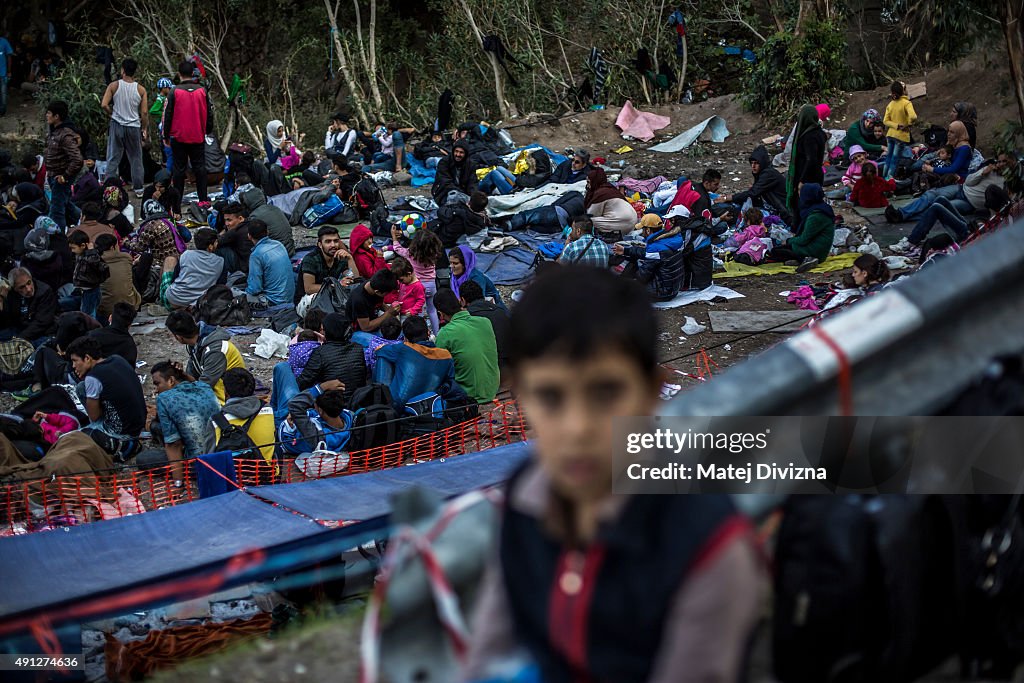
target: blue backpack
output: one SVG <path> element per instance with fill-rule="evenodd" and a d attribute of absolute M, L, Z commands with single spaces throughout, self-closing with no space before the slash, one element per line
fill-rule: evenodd
<path fill-rule="evenodd" d="M 301 221 L 304 226 L 308 228 L 316 227 L 324 223 L 330 218 L 340 213 L 346 206 L 336 195 L 332 194 L 325 201 L 310 207 L 304 212 Z"/>

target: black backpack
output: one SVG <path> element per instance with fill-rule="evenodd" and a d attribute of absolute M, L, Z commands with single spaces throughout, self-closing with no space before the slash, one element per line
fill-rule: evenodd
<path fill-rule="evenodd" d="M 347 448 L 350 452 L 388 445 L 398 441 L 400 432 L 399 416 L 392 406 L 392 396 L 388 386 L 381 384 L 370 384 L 355 391 L 349 401 L 348 409 L 353 414 L 351 433 Z"/>
<path fill-rule="evenodd" d="M 209 291 L 200 298 L 196 305 L 199 320 L 215 326 L 237 326 L 244 325 L 252 320 L 251 310 L 246 297 L 242 295 L 236 297 L 230 287 L 226 285 L 214 285 Z"/>
<path fill-rule="evenodd" d="M 259 415 L 258 410 L 241 425 L 236 425 L 229 422 L 223 411 L 215 414 L 212 419 L 220 431 L 220 435 L 216 445 L 216 451 L 231 451 L 236 458 L 261 462 L 265 462 L 262 452 L 249 435 L 248 432 L 253 422 Z M 260 468 L 259 484 L 271 483 L 271 472 Z"/>

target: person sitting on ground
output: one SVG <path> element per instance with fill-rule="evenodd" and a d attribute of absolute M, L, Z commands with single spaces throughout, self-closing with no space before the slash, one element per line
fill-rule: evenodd
<path fill-rule="evenodd" d="M 498 548 L 489 559 L 473 615 L 468 657 L 460 680 L 481 681 L 495 674 L 495 664 L 522 661 L 522 651 L 540 669 L 531 675 L 544 681 L 567 680 L 577 673 L 581 680 L 690 681 L 739 681 L 753 631 L 760 619 L 764 568 L 751 525 L 736 512 L 728 496 L 713 494 L 694 496 L 613 494 L 614 418 L 656 413 L 664 374 L 658 362 L 658 321 L 641 288 L 604 270 L 568 268 L 531 283 L 512 317 L 512 372 L 518 396 L 534 435 L 532 456 L 506 487 Z M 558 629 L 549 629 L 547 616 L 561 614 L 559 605 L 579 599 L 591 607 L 584 618 L 562 620 Z M 633 590 L 645 596 L 642 632 L 660 636 L 639 639 L 636 609 L 612 607 Z M 633 543 L 663 550 L 639 566 Z"/>
<path fill-rule="evenodd" d="M 876 123 L 881 123 L 881 117 L 876 109 L 870 108 L 863 112 L 862 116 L 849 126 L 846 136 L 841 144 L 851 161 L 854 154 L 850 151 L 855 147 L 859 146 L 869 159 L 876 159 L 885 152 L 884 137 L 880 142 L 874 134 L 873 129 Z"/>
<path fill-rule="evenodd" d="M 422 162 L 428 168 L 436 168 L 440 161 L 449 155 L 448 147 L 444 142 L 444 134 L 440 131 L 434 130 L 429 137 L 420 142 L 413 150 L 413 157 Z"/>
<path fill-rule="evenodd" d="M 110 186 L 103 191 L 103 214 L 100 221 L 112 229 L 122 239 L 129 236 L 134 231 L 134 227 L 129 219 L 121 210 L 122 198 L 121 194 L 123 190 L 118 187 Z"/>
<path fill-rule="evenodd" d="M 611 253 L 607 245 L 593 234 L 595 227 L 592 219 L 588 216 L 580 216 L 573 219 L 572 227 L 567 237 L 562 253 L 558 258 L 558 262 L 563 265 L 583 265 L 606 269 L 609 265 Z"/>
<path fill-rule="evenodd" d="M 460 296 L 460 288 L 463 283 L 471 280 L 477 282 L 483 291 L 485 297 L 493 301 L 502 310 L 509 311 L 503 301 L 500 293 L 490 278 L 476 267 L 476 253 L 466 245 L 459 245 L 448 253 L 451 273 L 450 278 L 450 285 L 456 296 Z"/>
<path fill-rule="evenodd" d="M 344 384 L 343 394 L 347 401 L 357 389 L 367 385 L 367 370 L 362 347 L 352 341 L 352 324 L 344 314 L 332 313 L 324 318 L 323 324 L 325 343 L 312 351 L 301 374 L 297 379 L 299 389 L 304 390 L 328 380 L 339 380 Z"/>
<path fill-rule="evenodd" d="M 266 124 L 266 135 L 264 139 L 264 147 L 268 164 L 277 164 L 283 152 L 282 148 L 285 141 L 287 133 L 284 125 L 280 120 L 272 120 Z"/>
<path fill-rule="evenodd" d="M 218 234 L 216 254 L 224 260 L 226 273 L 240 272 L 248 275 L 249 269 L 249 262 L 254 244 L 249 238 L 248 211 L 241 203 L 229 203 L 223 210 L 223 228 Z"/>
<path fill-rule="evenodd" d="M 896 188 L 895 181 L 882 179 L 878 174 L 877 166 L 869 162 L 864 165 L 863 173 L 854 185 L 849 199 L 854 205 L 869 208 L 881 208 L 889 206 L 889 201 L 885 194 L 894 192 Z"/>
<path fill-rule="evenodd" d="M 250 222 L 254 220 L 262 221 L 267 227 L 270 237 L 285 247 L 288 256 L 292 257 L 295 253 L 295 244 L 291 226 L 287 217 L 282 210 L 267 203 L 266 196 L 259 188 L 253 187 L 239 193 L 239 202 L 247 208 Z"/>
<path fill-rule="evenodd" d="M 380 146 L 380 150 L 374 153 L 372 158 L 373 162 L 362 167 L 363 173 L 374 173 L 380 171 L 385 171 L 397 173 L 402 171 L 405 164 L 404 153 L 405 149 L 403 131 L 395 122 L 387 122 L 379 125 L 373 136 Z"/>
<path fill-rule="evenodd" d="M 933 154 L 926 154 L 922 159 L 921 170 L 916 171 L 912 177 L 911 186 L 915 198 L 919 197 L 926 191 L 934 187 L 941 187 L 959 182 L 959 177 L 954 174 L 939 175 L 933 171 L 927 172 L 923 170 L 925 162 L 936 168 L 943 168 L 950 165 L 955 150 L 952 145 L 946 144 L 938 149 Z"/>
<path fill-rule="evenodd" d="M 325 137 L 324 147 L 329 156 L 346 158 L 355 151 L 356 132 L 350 128 L 347 117 L 341 113 L 334 113 L 331 118 Z"/>
<path fill-rule="evenodd" d="M 478 189 L 488 195 L 505 195 L 512 194 L 515 190 L 517 186 L 517 177 L 508 169 L 502 166 L 496 166 L 479 181 Z"/>
<path fill-rule="evenodd" d="M 761 144 L 751 154 L 749 160 L 754 181 L 750 189 L 729 196 L 723 195 L 716 198 L 715 203 L 732 205 L 729 211 L 735 211 L 735 216 L 748 199 L 753 206 L 760 209 L 767 214 L 779 216 L 787 226 L 792 226 L 794 218 L 787 208 L 786 193 L 786 178 L 771 166 L 771 162 L 766 148 Z"/>
<path fill-rule="evenodd" d="M 922 166 L 922 171 L 926 173 L 934 173 L 940 177 L 948 175 L 957 177 L 961 180 L 966 179 L 973 154 L 973 150 L 970 144 L 967 129 L 961 121 L 955 121 L 948 127 L 947 138 L 947 144 L 953 147 L 953 155 L 948 165 L 940 166 L 927 163 Z"/>
<path fill-rule="evenodd" d="M 435 178 L 431 191 L 434 200 L 439 205 L 444 204 L 450 191 L 456 190 L 468 196 L 477 190 L 478 181 L 476 175 L 476 169 L 469 159 L 469 146 L 461 140 L 454 143 L 451 154 L 440 161 L 437 166 Z"/>
<path fill-rule="evenodd" d="M 137 310 L 142 302 L 141 298 L 133 283 L 132 260 L 128 254 L 117 249 L 116 241 L 113 236 L 104 234 L 96 238 L 95 248 L 103 262 L 107 267 L 110 276 L 102 282 L 100 287 L 101 297 L 97 309 L 98 319 L 105 320 L 110 316 L 116 303 L 125 302 Z"/>
<path fill-rule="evenodd" d="M 113 306 L 112 311 L 109 315 L 109 325 L 99 327 L 89 331 L 86 336 L 97 340 L 100 344 L 103 355 L 108 358 L 114 355 L 121 356 L 134 368 L 138 359 L 138 350 L 136 342 L 130 332 L 130 328 L 137 314 L 137 309 L 129 303 L 119 302 Z"/>
<path fill-rule="evenodd" d="M 187 374 L 210 385 L 219 401 L 223 403 L 225 399 L 222 376 L 229 369 L 245 367 L 244 359 L 236 347 L 230 340 L 231 335 L 226 331 L 203 322 L 197 322 L 188 311 L 179 310 L 171 313 L 167 318 L 165 325 L 177 342 L 185 346 L 188 356 L 188 362 L 185 368 Z"/>
<path fill-rule="evenodd" d="M 870 254 L 862 254 L 853 262 L 852 273 L 855 284 L 869 294 L 876 293 L 886 286 L 891 277 L 889 269 L 884 261 Z"/>
<path fill-rule="evenodd" d="M 205 293 L 216 284 L 224 284 L 226 280 L 225 261 L 216 252 L 218 244 L 217 234 L 213 229 L 204 227 L 196 230 L 193 240 L 195 247 L 183 253 L 179 260 L 171 256 L 164 262 L 160 296 L 161 301 L 168 310 L 172 310 L 194 306 Z"/>
<path fill-rule="evenodd" d="M 79 207 L 90 201 L 102 202 L 102 190 L 96 170 L 96 152 L 95 145 L 90 144 L 83 152 L 83 167 L 74 181 L 72 188 L 71 199 L 73 204 Z"/>
<path fill-rule="evenodd" d="M 408 260 L 412 267 L 415 278 L 421 282 L 424 289 L 426 315 L 430 322 L 431 328 L 435 333 L 439 327 L 436 309 L 433 304 L 433 298 L 437 291 L 436 280 L 436 265 L 441 259 L 444 252 L 441 240 L 432 232 L 427 229 L 421 229 L 416 231 L 407 247 L 402 244 L 402 231 L 396 226 L 392 226 L 392 248 L 395 254 Z"/>
<path fill-rule="evenodd" d="M 79 298 L 78 303 L 82 312 L 94 318 L 98 317 L 97 311 L 102 295 L 102 284 L 110 278 L 110 269 L 95 248 L 86 234 L 79 230 L 75 230 L 69 237 L 70 248 L 76 259 L 72 283 Z M 105 235 L 112 239 L 112 235 Z"/>
<path fill-rule="evenodd" d="M 487 213 L 488 197 L 483 192 L 475 191 L 470 194 L 469 201 L 459 201 L 450 204 L 446 203 L 438 209 L 437 220 L 430 223 L 429 228 L 441 241 L 443 251 L 436 264 L 437 268 L 443 269 L 448 268 L 447 252 L 456 247 L 460 238 L 466 236 L 477 235 L 492 225 Z"/>
<path fill-rule="evenodd" d="M 98 340 L 88 337 L 81 337 L 70 343 L 66 351 L 75 373 L 84 385 L 85 408 L 91 423 L 81 431 L 89 436 L 98 446 L 118 460 L 123 461 L 131 457 L 138 448 L 138 438 L 145 426 L 146 414 L 146 405 L 142 387 L 133 367 L 123 358 L 117 355 L 106 357 Z"/>
<path fill-rule="evenodd" d="M 473 316 L 464 310 L 457 294 L 451 290 L 441 290 L 434 298 L 440 317 L 444 323 L 436 338 L 436 346 L 451 353 L 455 367 L 455 377 L 457 382 L 473 400 L 479 403 L 493 401 L 501 383 L 495 334 L 490 321 L 482 317 Z"/>
<path fill-rule="evenodd" d="M 281 143 L 281 153 L 277 162 L 285 173 L 287 179 L 290 176 L 293 170 L 301 164 L 301 152 L 291 139 L 286 138 Z"/>
<path fill-rule="evenodd" d="M 960 248 L 956 241 L 949 235 L 945 232 L 925 240 L 921 248 L 921 253 L 919 259 L 918 271 L 934 264 L 949 256 L 956 254 Z"/>
<path fill-rule="evenodd" d="M 169 216 L 159 202 L 154 200 L 150 200 L 143 203 L 142 222 L 139 230 L 125 241 L 124 246 L 135 256 L 149 255 L 146 260 L 159 266 L 170 256 L 177 257 L 186 249 L 183 241 L 180 246 L 176 240 L 176 230 Z"/>
<path fill-rule="evenodd" d="M 153 366 L 151 375 L 156 395 L 156 409 L 167 459 L 170 464 L 175 487 L 180 488 L 180 482 L 184 479 L 182 461 L 215 452 L 216 440 L 212 418 L 222 410 L 220 403 L 208 384 L 197 381 L 183 371 L 180 365 L 167 361 L 160 361 Z"/>
<path fill-rule="evenodd" d="M 797 273 L 806 272 L 825 260 L 830 252 L 833 243 L 835 227 L 835 215 L 833 209 L 826 201 L 820 185 L 810 183 L 804 185 L 800 191 L 799 222 L 795 236 L 791 238 L 783 245 L 775 247 L 766 256 L 766 261 L 777 262 L 785 262 L 786 265 L 797 266 Z"/>
<path fill-rule="evenodd" d="M 353 285 L 346 306 L 345 316 L 352 322 L 357 332 L 370 333 L 376 331 L 386 319 L 398 315 L 399 305 L 384 305 L 384 298 L 389 294 L 398 290 L 397 280 L 392 272 L 386 268 L 380 270 L 365 282 Z M 377 313 L 382 309 L 383 313 Z"/>
<path fill-rule="evenodd" d="M 1004 189 L 1013 198 L 1020 199 L 1024 194 L 1024 157 L 1021 152 L 1010 149 L 1003 149 L 997 154 L 997 159 L 1002 167 L 1002 175 L 1004 179 Z"/>
<path fill-rule="evenodd" d="M 608 181 L 605 171 L 600 168 L 596 168 L 587 175 L 587 189 L 584 199 L 584 205 L 588 215 L 593 222 L 596 232 L 616 232 L 624 234 L 632 230 L 637 218 L 636 210 L 632 206 L 625 198 L 620 189 L 614 186 Z"/>
<path fill-rule="evenodd" d="M 667 218 L 670 222 L 668 231 L 657 216 L 649 213 L 641 222 L 645 242 L 643 246 L 616 244 L 612 247 L 614 254 L 627 258 L 627 264 L 621 276 L 631 279 L 636 279 L 647 286 L 648 296 L 658 301 L 669 301 L 679 293 L 685 272 L 682 231 L 680 225 L 670 225 L 673 220 L 679 223 L 690 213 L 682 206 L 678 206 L 671 209 Z M 669 232 L 675 232 L 670 236 L 661 238 Z"/>
<path fill-rule="evenodd" d="M 916 220 L 940 197 L 947 199 L 962 216 L 969 216 L 986 210 L 985 195 L 989 187 L 996 186 L 1002 188 L 1005 182 L 1003 173 L 1013 160 L 1009 154 L 1002 154 L 968 176 L 962 184 L 957 184 L 931 189 L 909 204 L 900 208 L 890 205 L 886 210 L 886 220 L 895 223 Z M 907 248 L 904 237 L 899 244 Z"/>
<path fill-rule="evenodd" d="M 254 245 L 249 262 L 249 270 L 245 292 L 250 305 L 259 308 L 293 303 L 296 284 L 289 255 L 284 246 L 269 237 L 267 225 L 261 220 L 251 218 L 248 222 L 249 228 L 249 238 Z"/>
<path fill-rule="evenodd" d="M 43 156 L 34 154 L 28 154 L 22 158 L 21 165 L 28 172 L 31 177 L 31 181 L 41 189 L 45 189 L 46 183 L 46 168 Z"/>
<path fill-rule="evenodd" d="M 301 375 L 313 351 L 323 344 L 322 335 L 315 331 L 309 329 L 305 329 L 298 334 L 294 343 L 289 346 L 287 361 L 295 376 Z"/>
<path fill-rule="evenodd" d="M 429 332 L 425 320 L 419 317 L 410 317 L 401 324 L 401 332 L 405 340 L 401 343 L 385 345 L 376 350 L 373 382 L 387 384 L 390 390 L 394 407 L 399 410 L 413 397 L 432 392 L 443 393 L 443 388 L 452 386 L 455 382 L 455 367 L 451 352 L 436 347 L 429 339 Z"/>
<path fill-rule="evenodd" d="M 515 188 L 520 189 L 533 189 L 541 186 L 548 182 L 553 172 L 552 162 L 550 157 L 544 149 L 533 149 L 526 157 L 526 168 L 515 176 Z"/>
<path fill-rule="evenodd" d="M 110 226 L 103 222 L 103 206 L 95 202 L 88 202 L 82 206 L 82 221 L 76 226 L 70 226 L 68 232 L 69 238 L 73 231 L 80 231 L 84 233 L 88 236 L 88 241 L 94 243 L 95 238 L 101 234 L 111 234 L 120 243 L 121 239 L 120 235 L 113 230 Z"/>
<path fill-rule="evenodd" d="M 53 220 L 45 216 L 39 216 L 34 227 L 26 234 L 24 242 L 25 251 L 21 259 L 22 266 L 29 270 L 36 281 L 45 283 L 56 292 L 65 281 L 64 276 L 66 270 L 64 249 L 71 252 L 63 235 L 57 236 L 59 228 Z M 73 261 L 70 269 L 73 275 Z M 63 240 L 63 251 L 60 247 Z"/>
<path fill-rule="evenodd" d="M 571 158 L 560 163 L 552 173 L 546 184 L 573 184 L 588 179 L 590 174 L 596 168 L 590 164 L 590 155 L 588 151 L 581 149 L 575 151 Z"/>
<path fill-rule="evenodd" d="M 56 292 L 42 282 L 36 282 L 28 270 L 20 266 L 11 270 L 5 283 L 0 284 L 0 318 L 3 322 L 0 331 L 0 340 L 7 340 L 17 337 L 28 340 L 38 347 L 55 332 L 57 317 L 60 311 Z"/>
<path fill-rule="evenodd" d="M 424 309 L 426 298 L 424 284 L 418 279 L 410 262 L 402 256 L 395 256 L 391 263 L 391 269 L 399 283 L 399 288 L 396 302 L 399 306 L 399 314 L 403 316 L 420 315 Z"/>
<path fill-rule="evenodd" d="M 356 186 L 363 177 L 359 162 L 349 161 L 344 157 L 336 157 L 332 163 L 332 168 L 339 176 L 331 181 L 335 186 L 338 197 L 344 202 L 351 202 Z"/>
<path fill-rule="evenodd" d="M 465 310 L 471 315 L 485 318 L 490 322 L 494 333 L 498 357 L 499 369 L 503 372 L 507 367 L 509 351 L 507 345 L 508 341 L 510 319 L 509 314 L 484 298 L 483 291 L 475 281 L 470 280 L 463 284 L 460 290 L 460 299 Z"/>
<path fill-rule="evenodd" d="M 227 399 L 220 412 L 229 424 L 241 427 L 248 425 L 246 432 L 253 443 L 258 447 L 263 458 L 269 465 L 274 463 L 275 422 L 272 408 L 255 395 L 256 384 L 255 379 L 251 372 L 244 368 L 235 368 L 225 372 L 222 378 Z M 220 439 L 220 428 L 214 423 L 216 441 Z"/>
<path fill-rule="evenodd" d="M 703 173 L 701 182 L 691 182 L 691 189 L 698 194 L 698 198 L 687 205 L 692 215 L 701 216 L 705 210 L 711 211 L 714 216 L 727 220 L 731 217 L 727 215 L 728 209 L 714 205 L 710 196 L 711 193 L 717 193 L 720 187 L 722 176 L 721 172 L 710 167 Z"/>
<path fill-rule="evenodd" d="M 358 272 L 358 265 L 352 255 L 342 244 L 338 230 L 335 226 L 324 225 L 318 230 L 316 248 L 302 258 L 299 269 L 304 295 L 314 295 L 320 292 L 324 281 L 329 277 L 344 285 L 350 284 L 343 281 L 347 269 L 354 274 Z"/>
<path fill-rule="evenodd" d="M 764 218 L 763 213 L 758 209 L 750 207 L 743 215 L 746 226 L 726 240 L 725 247 L 735 248 L 734 260 L 745 265 L 756 265 L 760 264 L 768 250 L 767 246 L 762 240 L 768 237 L 768 231 L 763 224 Z"/>
<path fill-rule="evenodd" d="M 873 166 L 877 169 L 876 164 L 868 159 L 866 151 L 858 145 L 850 147 L 849 154 L 851 161 L 850 165 L 847 169 L 842 178 L 842 182 L 845 190 L 850 191 L 862 175 L 866 166 Z"/>
<path fill-rule="evenodd" d="M 301 392 L 297 390 L 287 402 L 286 412 L 278 429 L 278 439 L 284 452 L 296 454 L 308 453 L 318 448 L 320 443 L 329 451 L 339 452 L 344 451 L 350 439 L 352 422 L 351 414 L 345 409 L 346 403 L 342 383 L 337 380 L 329 380 Z M 278 387 L 275 380 L 275 392 Z"/>
<path fill-rule="evenodd" d="M 181 216 L 181 196 L 173 185 L 170 171 L 162 169 L 154 175 L 153 182 L 144 188 L 142 199 L 143 203 L 150 199 L 158 200 L 170 216 Z"/>
<path fill-rule="evenodd" d="M 402 329 L 402 322 L 397 318 L 391 318 L 384 321 L 376 334 L 372 335 L 363 351 L 365 364 L 368 370 L 368 374 L 372 376 L 376 362 L 376 351 L 388 345 L 396 343 L 401 343 Z"/>
<path fill-rule="evenodd" d="M 368 278 L 381 269 L 387 268 L 387 264 L 380 251 L 373 247 L 373 235 L 370 229 L 364 224 L 358 224 L 351 232 L 349 244 L 349 251 L 356 265 L 355 274 L 363 278 Z"/>

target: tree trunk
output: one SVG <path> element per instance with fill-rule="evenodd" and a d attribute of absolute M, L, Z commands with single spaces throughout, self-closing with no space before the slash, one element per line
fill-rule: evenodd
<path fill-rule="evenodd" d="M 495 85 L 495 91 L 500 115 L 503 121 L 511 118 L 509 106 L 505 99 L 504 88 L 504 75 L 501 69 L 501 66 L 496 56 L 493 52 L 487 52 L 488 57 L 492 67 Z M 477 26 L 471 10 L 466 0 L 459 0 L 462 7 L 467 16 L 471 29 L 476 39 L 478 45 L 482 48 L 483 42 L 483 36 L 480 30 Z"/>
<path fill-rule="evenodd" d="M 345 51 L 340 38 L 337 21 L 337 6 L 332 6 L 330 0 L 324 0 L 335 48 L 339 61 L 339 69 L 351 93 L 358 122 L 364 129 L 368 129 L 371 123 L 367 114 L 362 93 L 359 89 L 349 69 Z"/>
<path fill-rule="evenodd" d="M 364 43 L 362 33 L 361 14 L 359 0 L 353 0 L 356 17 L 356 24 L 357 40 L 359 47 L 359 55 L 370 86 L 371 95 L 376 110 L 375 114 L 379 117 L 383 116 L 384 104 L 377 81 L 376 66 L 376 51 L 375 34 L 376 12 L 376 0 L 371 0 L 371 11 L 369 31 L 369 50 Z"/>
<path fill-rule="evenodd" d="M 688 54 L 687 38 L 684 34 L 681 38 L 683 51 L 682 58 L 682 64 L 679 72 L 676 93 L 676 103 L 680 103 L 682 100 L 687 68 Z"/>
<path fill-rule="evenodd" d="M 1020 122 L 1024 126 L 1024 5 L 1018 0 L 1000 0 L 1000 12 L 1007 48 L 1008 59 L 1013 88 L 1017 102 Z"/>
<path fill-rule="evenodd" d="M 796 26 L 794 33 L 797 36 L 801 35 L 807 23 L 813 20 L 817 17 L 818 9 L 818 3 L 814 0 L 799 0 L 799 9 Z"/>
<path fill-rule="evenodd" d="M 869 80 L 871 87 L 877 87 L 879 82 L 872 55 L 879 58 L 885 50 L 885 36 L 886 28 L 882 19 L 882 0 L 848 0 L 845 33 L 853 39 L 848 41 L 847 58 L 852 73 Z"/>

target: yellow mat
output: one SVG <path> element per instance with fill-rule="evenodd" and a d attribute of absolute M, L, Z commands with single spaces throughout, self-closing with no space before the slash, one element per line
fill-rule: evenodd
<path fill-rule="evenodd" d="M 787 266 L 781 263 L 769 263 L 756 266 L 749 266 L 733 261 L 726 261 L 725 266 L 725 271 L 715 271 L 713 275 L 714 279 L 755 275 L 767 275 L 796 273 L 796 266 Z M 861 254 L 852 252 L 829 257 L 822 263 L 807 272 L 814 273 L 821 273 L 849 268 Z"/>

